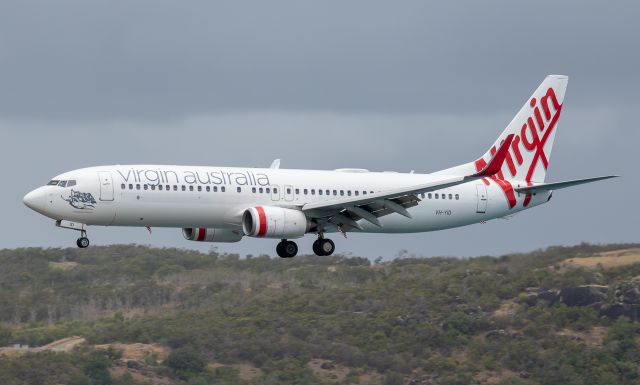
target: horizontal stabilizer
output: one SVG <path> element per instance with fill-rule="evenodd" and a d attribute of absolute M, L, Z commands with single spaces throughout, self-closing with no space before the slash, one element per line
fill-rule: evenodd
<path fill-rule="evenodd" d="M 547 183 L 539 184 L 531 186 L 515 188 L 514 190 L 520 193 L 533 193 L 543 191 L 557 190 L 560 189 L 593 182 L 613 178 L 618 177 L 618 175 L 612 175 L 608 176 L 605 176 L 590 178 L 567 181 L 561 182 L 551 183 Z"/>

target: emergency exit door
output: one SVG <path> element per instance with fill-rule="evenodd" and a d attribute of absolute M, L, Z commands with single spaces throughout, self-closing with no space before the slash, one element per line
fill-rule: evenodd
<path fill-rule="evenodd" d="M 113 181 L 112 177 L 111 172 L 105 171 L 98 172 L 100 184 L 100 201 L 114 201 L 114 190 Z"/>

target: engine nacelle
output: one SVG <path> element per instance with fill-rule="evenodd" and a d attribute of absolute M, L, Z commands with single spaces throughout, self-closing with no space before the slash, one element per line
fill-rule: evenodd
<path fill-rule="evenodd" d="M 257 206 L 245 210 L 242 220 L 244 235 L 254 237 L 284 239 L 300 238 L 305 235 L 309 228 L 309 223 L 304 213 L 298 210 L 269 206 Z"/>
<path fill-rule="evenodd" d="M 244 235 L 241 231 L 237 230 L 210 228 L 183 228 L 182 231 L 184 238 L 191 241 L 208 242 L 215 242 L 228 243 L 239 242 Z"/>

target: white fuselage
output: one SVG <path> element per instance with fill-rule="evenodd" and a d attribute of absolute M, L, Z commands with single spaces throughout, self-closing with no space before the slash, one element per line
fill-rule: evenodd
<path fill-rule="evenodd" d="M 31 208 L 53 219 L 72 221 L 88 225 L 170 227 L 181 228 L 196 227 L 240 230 L 242 215 L 247 208 L 259 205 L 298 209 L 308 203 L 328 201 L 351 196 L 359 196 L 428 182 L 436 177 L 429 174 L 412 174 L 388 172 L 370 172 L 363 170 L 345 170 L 329 171 L 183 166 L 135 165 L 84 168 L 59 175 L 53 180 L 76 182 L 72 187 L 53 185 L 43 186 L 30 193 Z M 431 231 L 463 226 L 505 216 L 547 202 L 551 192 L 537 193 L 525 207 L 523 203 L 525 194 L 515 194 L 518 203 L 511 209 L 502 188 L 486 178 L 420 195 L 421 200 L 417 206 L 408 209 L 411 218 L 399 215 L 388 215 L 380 218 L 381 228 L 365 220 L 359 220 L 363 232 L 380 233 L 406 233 Z"/>

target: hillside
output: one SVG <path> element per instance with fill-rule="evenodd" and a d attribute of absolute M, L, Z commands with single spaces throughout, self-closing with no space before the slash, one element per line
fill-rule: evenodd
<path fill-rule="evenodd" d="M 35 249 L 0 250 L 0 348 L 0 382 L 4 384 L 434 384 L 637 384 L 640 380 L 640 255 L 640 245 L 580 245 L 573 247 L 554 247 L 529 253 L 466 259 L 444 258 L 406 258 L 378 264 L 363 258 L 339 256 L 326 257 L 300 256 L 290 260 L 166 249 L 127 245 L 78 249 Z"/>

